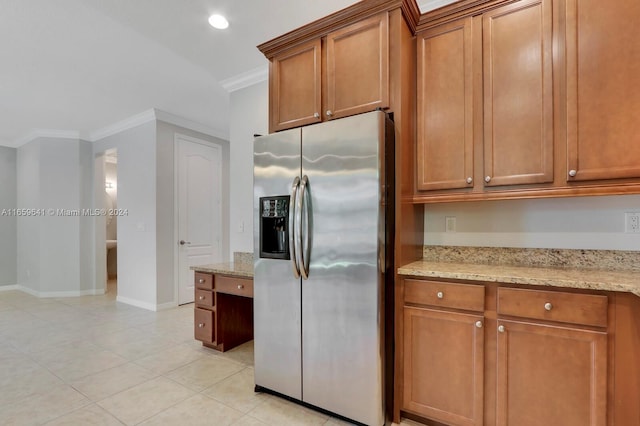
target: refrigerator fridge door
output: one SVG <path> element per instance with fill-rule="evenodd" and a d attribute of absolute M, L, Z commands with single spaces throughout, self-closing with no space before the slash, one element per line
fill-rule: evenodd
<path fill-rule="evenodd" d="M 302 375 L 303 401 L 368 425 L 384 425 L 383 380 L 384 343 L 382 318 L 384 281 L 379 261 L 384 257 L 384 235 L 379 235 L 379 228 L 384 229 L 384 182 L 380 181 L 384 149 L 385 113 L 374 112 L 302 128 L 302 176 L 308 176 L 306 212 L 302 212 L 303 228 L 309 228 L 308 247 L 302 247 L 302 254 L 309 248 L 310 260 L 308 279 L 302 280 Z"/>
<path fill-rule="evenodd" d="M 302 399 L 301 378 L 301 302 L 300 278 L 295 278 L 291 260 L 260 258 L 260 227 L 259 198 L 267 196 L 290 195 L 293 181 L 300 176 L 301 129 L 290 130 L 256 138 L 254 144 L 254 330 L 255 383 L 258 385 L 296 399 Z M 291 257 L 295 259 L 295 254 L 291 253 Z"/>

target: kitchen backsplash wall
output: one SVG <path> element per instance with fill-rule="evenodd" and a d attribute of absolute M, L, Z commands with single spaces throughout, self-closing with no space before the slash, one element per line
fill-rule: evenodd
<path fill-rule="evenodd" d="M 240 263 L 244 263 L 253 264 L 253 255 L 255 255 L 251 252 L 234 252 L 233 255 L 233 262 L 236 264 Z"/>
<path fill-rule="evenodd" d="M 540 249 L 484 247 L 436 246 L 425 246 L 423 250 L 424 259 L 429 261 L 440 262 L 467 263 L 497 265 L 513 265 L 531 267 L 549 267 L 591 269 L 622 270 L 640 271 L 640 251 L 593 250 L 553 249 Z"/>
<path fill-rule="evenodd" d="M 425 204 L 424 245 L 487 247 L 549 248 L 568 249 L 617 250 L 640 251 L 640 233 L 625 233 L 625 212 L 640 212 L 640 195 L 611 196 L 492 201 L 461 203 Z M 446 232 L 445 225 L 448 217 L 454 217 L 456 224 L 455 232 Z"/>

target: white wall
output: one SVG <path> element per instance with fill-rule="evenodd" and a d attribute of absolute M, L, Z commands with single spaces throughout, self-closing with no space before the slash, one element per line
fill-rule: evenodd
<path fill-rule="evenodd" d="M 13 215 L 0 215 L 0 286 L 13 285 L 17 284 L 17 217 Z M 17 208 L 17 150 L 14 148 L 0 147 L 0 212 L 5 209 L 9 210 Z"/>
<path fill-rule="evenodd" d="M 128 214 L 119 217 L 117 234 L 118 246 L 117 260 L 118 266 L 118 301 L 149 309 L 155 309 L 156 303 L 156 125 L 154 120 L 135 127 L 115 134 L 94 142 L 93 149 L 94 155 L 100 155 L 109 149 L 116 148 L 118 156 L 118 205 L 120 209 L 126 209 Z M 104 280 L 104 268 L 96 268 L 96 273 L 102 273 L 95 280 Z M 96 208 L 102 208 L 102 198 L 94 201 Z M 96 262 L 106 262 L 103 254 Z M 104 183 L 99 185 L 104 192 Z"/>
<path fill-rule="evenodd" d="M 230 162 L 231 171 L 230 194 L 230 254 L 236 251 L 243 252 L 253 252 L 253 134 L 268 134 L 268 82 L 264 81 L 240 90 L 232 92 L 230 98 L 231 113 L 230 132 L 231 155 Z M 239 231 L 242 224 L 244 231 Z"/>
<path fill-rule="evenodd" d="M 18 149 L 17 174 L 18 208 L 31 209 L 42 209 L 46 212 L 33 216 L 18 216 L 18 252 L 17 259 L 19 284 L 26 290 L 41 296 L 59 296 L 89 294 L 93 293 L 93 238 L 91 218 L 80 216 L 80 211 L 91 206 L 92 191 L 91 182 L 93 167 L 91 160 L 91 148 L 88 142 L 73 139 L 43 138 L 37 139 Z M 70 215 L 59 211 L 77 212 Z"/>
<path fill-rule="evenodd" d="M 425 245 L 485 246 L 496 247 L 632 250 L 640 250 L 640 234 L 625 234 L 624 220 L 625 212 L 640 212 L 640 195 L 628 195 L 626 196 L 613 196 L 495 201 L 425 205 Z M 448 216 L 456 217 L 456 233 L 445 233 L 445 221 Z"/>

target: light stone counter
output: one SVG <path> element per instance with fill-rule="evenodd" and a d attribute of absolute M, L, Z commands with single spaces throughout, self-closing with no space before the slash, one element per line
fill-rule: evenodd
<path fill-rule="evenodd" d="M 189 269 L 199 272 L 215 274 L 219 274 L 242 278 L 253 278 L 253 253 L 234 252 L 234 262 L 228 262 L 193 266 Z"/>
<path fill-rule="evenodd" d="M 528 267 L 520 266 L 438 262 L 420 260 L 398 268 L 398 274 L 408 276 L 504 283 L 586 289 L 625 292 L 630 292 L 640 297 L 640 272 L 636 271 L 588 269 L 572 268 Z"/>

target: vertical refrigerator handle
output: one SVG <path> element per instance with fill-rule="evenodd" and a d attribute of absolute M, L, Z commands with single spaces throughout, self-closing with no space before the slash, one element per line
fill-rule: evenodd
<path fill-rule="evenodd" d="M 293 272 L 295 278 L 300 278 L 300 269 L 298 259 L 296 239 L 295 218 L 296 206 L 298 195 L 298 191 L 300 183 L 300 179 L 296 176 L 292 184 L 289 206 L 288 221 L 288 239 L 290 255 L 292 264 Z"/>
<path fill-rule="evenodd" d="M 308 177 L 304 175 L 300 184 L 300 192 L 298 196 L 295 215 L 296 231 L 296 244 L 297 242 L 296 252 L 300 258 L 298 262 L 300 273 L 304 279 L 308 279 L 309 272 L 310 252 L 310 240 L 309 236 L 310 220 L 310 204 L 307 200 L 309 195 L 308 188 L 309 182 Z M 303 232 L 302 219 L 303 210 L 306 215 L 305 228 Z"/>

